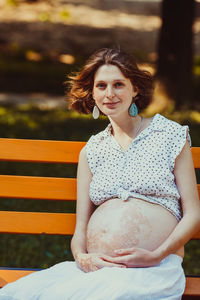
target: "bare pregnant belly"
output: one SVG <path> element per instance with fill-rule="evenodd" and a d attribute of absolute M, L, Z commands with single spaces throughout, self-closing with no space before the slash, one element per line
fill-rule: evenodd
<path fill-rule="evenodd" d="M 178 223 L 175 217 L 171 213 L 161 206 L 136 198 L 130 198 L 126 201 L 117 198 L 115 199 L 108 200 L 99 206 L 92 215 L 88 223 L 87 234 L 87 251 L 90 253 L 102 253 L 110 255 L 114 255 L 114 250 L 122 248 L 137 247 L 143 248 L 149 250 L 154 250 L 168 237 Z M 183 247 L 175 253 L 183 257 Z"/>

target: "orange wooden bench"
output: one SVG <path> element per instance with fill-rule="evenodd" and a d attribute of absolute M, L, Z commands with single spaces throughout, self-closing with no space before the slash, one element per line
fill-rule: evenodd
<path fill-rule="evenodd" d="M 43 163 L 52 163 L 77 164 L 79 153 L 85 142 L 56 141 L 38 140 L 34 140 L 12 139 L 0 138 L 0 161 L 7 161 L 28 162 Z M 76 200 L 76 178 L 61 178 L 45 177 L 27 176 L 5 175 L 0 175 L 0 198 L 9 198 L 55 200 L 64 200 L 62 201 Z M 75 214 L 69 213 L 20 212 L 8 211 L 0 211 L 0 233 L 6 233 L 25 234 L 72 235 L 75 227 Z M 0 268 L 0 287 L 19 278 L 32 272 L 27 270 L 18 270 L 10 268 Z M 200 299 L 200 277 L 191 276 L 187 278 L 186 290 L 183 298 L 188 299 L 195 296 Z M 192 152 L 195 168 L 200 169 L 200 147 L 193 147 Z M 194 239 L 200 239 L 200 232 L 194 236 Z M 198 190 L 200 195 L 200 184 L 198 184 Z"/>

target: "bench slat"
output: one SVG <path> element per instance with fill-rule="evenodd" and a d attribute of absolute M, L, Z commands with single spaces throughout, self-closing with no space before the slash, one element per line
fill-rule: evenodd
<path fill-rule="evenodd" d="M 0 175 L 0 197 L 11 198 L 25 198 L 34 199 L 65 200 L 76 200 L 76 178 L 61 178 L 47 177 L 25 176 L 4 175 Z"/>
<path fill-rule="evenodd" d="M 0 197 L 11 198 L 21 198 L 51 200 L 76 200 L 76 178 L 62 178 L 48 177 L 26 176 L 4 175 L 0 175 Z M 200 184 L 197 184 L 198 193 L 200 198 Z M 10 188 L 12 185 L 12 189 Z"/>
<path fill-rule="evenodd" d="M 184 294 L 185 295 L 196 296 L 200 296 L 200 277 L 186 277 L 186 288 Z"/>
<path fill-rule="evenodd" d="M 58 141 L 42 140 L 15 139 L 0 138 L 0 160 L 28 162 L 33 162 L 56 163 L 77 163 L 78 161 L 79 153 L 82 148 L 85 144 L 85 142 Z"/>
<path fill-rule="evenodd" d="M 43 140 L 16 139 L 0 138 L 0 160 L 28 162 L 34 162 L 57 163 L 77 163 L 80 150 L 82 149 L 86 142 L 61 141 Z M 199 147 L 192 147 L 191 149 L 193 157 L 194 164 L 196 168 L 200 168 L 200 151 Z"/>
<path fill-rule="evenodd" d="M 51 213 L 29 212 L 24 212 L 4 211 L 0 211 L 0 233 L 10 233 L 33 234 L 40 234 L 44 233 L 47 234 L 70 235 L 74 234 L 75 224 L 75 214 L 67 213 Z M 200 239 L 200 231 L 192 238 L 196 239 Z"/>
<path fill-rule="evenodd" d="M 51 234 L 53 235 L 57 234 L 62 235 L 72 235 L 74 231 L 75 227 L 75 223 L 76 215 L 71 213 L 58 213 L 24 212 L 18 212 L 4 211 L 0 211 L 0 233 L 7 233 L 30 234 Z"/>
<path fill-rule="evenodd" d="M 4 268 L 0 269 L 0 288 L 7 284 L 8 283 L 12 282 L 22 277 L 32 273 L 36 271 L 24 270 L 14 270 L 16 269 L 11 270 L 3 269 Z"/>
<path fill-rule="evenodd" d="M 193 159 L 194 165 L 196 169 L 200 169 L 200 147 L 193 147 L 191 148 Z"/>

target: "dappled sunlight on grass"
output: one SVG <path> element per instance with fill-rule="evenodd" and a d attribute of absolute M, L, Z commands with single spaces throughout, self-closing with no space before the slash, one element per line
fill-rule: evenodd
<path fill-rule="evenodd" d="M 152 102 L 147 108 L 144 113 L 148 116 L 154 115 L 156 112 L 163 113 L 171 113 L 174 109 L 174 103 L 167 95 L 164 87 L 160 82 L 156 81 L 155 83 L 155 87 L 153 96 L 153 100 Z"/>
<path fill-rule="evenodd" d="M 191 119 L 197 122 L 198 123 L 200 123 L 200 112 L 198 111 L 191 111 L 190 114 Z"/>
<path fill-rule="evenodd" d="M 194 65 L 194 74 L 198 76 L 200 76 L 200 65 L 196 65 L 195 67 Z"/>
<path fill-rule="evenodd" d="M 89 6 L 83 2 L 82 4 L 63 3 L 61 2 L 56 5 L 50 1 L 39 1 L 30 3 L 22 2 L 18 3 L 14 0 L 8 0 L 14 4 L 19 4 L 17 5 L 0 5 L 2 12 L 1 21 L 11 21 L 13 20 L 31 22 L 44 22 L 59 23 L 75 25 L 86 25 L 98 28 L 111 28 L 117 26 L 131 28 L 135 30 L 141 30 L 149 31 L 158 30 L 161 25 L 161 19 L 159 16 L 151 15 L 146 16 L 142 14 L 134 14 L 126 13 L 117 8 L 110 10 L 103 10 L 96 7 L 96 8 Z"/>
<path fill-rule="evenodd" d="M 26 50 L 25 56 L 27 60 L 34 61 L 41 61 L 43 58 L 41 54 L 37 52 L 32 50 L 28 50 L 27 52 Z"/>
<path fill-rule="evenodd" d="M 92 115 L 90 114 L 81 114 L 75 111 L 68 111 L 67 113 L 68 117 L 75 119 L 77 118 L 80 119 L 78 118 L 85 119 L 91 119 L 92 117 Z"/>
<path fill-rule="evenodd" d="M 59 61 L 66 64 L 74 64 L 75 60 L 75 57 L 73 55 L 67 54 L 63 54 L 59 56 Z"/>
<path fill-rule="evenodd" d="M 175 106 L 175 101 L 171 99 L 170 98 L 167 94 L 164 87 L 161 82 L 157 81 L 155 83 L 155 87 L 154 91 L 153 100 L 152 102 L 142 114 L 147 117 L 149 117 L 155 114 L 156 113 L 160 113 L 173 120 L 180 123 L 186 120 L 187 121 L 200 124 L 200 111 L 197 109 L 189 109 L 187 105 L 183 105 L 181 109 L 176 111 Z"/>
<path fill-rule="evenodd" d="M 187 120 L 188 121 L 193 123 L 197 123 L 200 124 L 200 113 L 198 111 L 183 109 L 185 110 L 175 111 L 171 112 L 173 113 L 167 114 L 165 115 L 170 118 L 175 120 L 176 122 L 180 123 Z"/>

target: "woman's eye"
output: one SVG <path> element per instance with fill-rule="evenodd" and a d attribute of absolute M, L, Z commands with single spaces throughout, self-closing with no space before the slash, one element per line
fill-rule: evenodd
<path fill-rule="evenodd" d="M 115 87 L 122 87 L 123 85 L 123 83 L 121 82 L 116 82 L 115 85 Z"/>
<path fill-rule="evenodd" d="M 105 88 L 106 85 L 104 83 L 101 83 L 97 84 L 97 87 L 101 89 L 104 88 Z"/>

